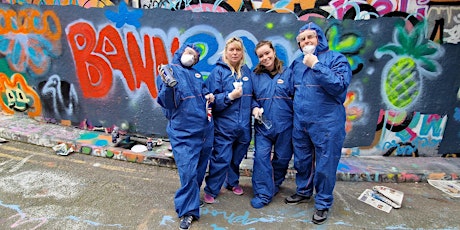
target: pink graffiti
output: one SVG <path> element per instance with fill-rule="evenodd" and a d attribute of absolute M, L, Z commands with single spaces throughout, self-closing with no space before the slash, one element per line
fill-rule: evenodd
<path fill-rule="evenodd" d="M 416 133 L 411 129 L 408 127 L 404 130 L 410 135 L 410 141 L 412 141 L 417 137 L 417 133 Z"/>
<path fill-rule="evenodd" d="M 428 123 L 429 121 L 429 123 L 433 120 L 437 121 L 441 119 L 441 116 L 438 114 L 433 114 L 429 115 L 429 116 L 427 120 Z"/>
<path fill-rule="evenodd" d="M 24 227 L 24 225 L 26 225 L 31 224 L 32 226 L 26 229 L 30 229 L 33 230 L 37 229 L 43 225 L 48 222 L 48 219 L 43 217 L 39 218 L 29 218 L 26 213 L 24 213 L 21 211 L 17 209 L 19 208 L 15 205 L 6 205 L 0 202 L 0 206 L 5 206 L 3 207 L 9 208 L 19 213 L 17 213 L 5 219 L 0 219 L 0 223 L 6 223 L 7 221 L 14 220 L 18 218 L 14 223 L 10 225 L 11 228 L 15 228 Z"/>
<path fill-rule="evenodd" d="M 411 0 L 402 0 L 398 1 L 392 0 L 383 0 L 367 1 L 361 0 L 363 1 L 338 0 L 333 0 L 328 4 L 336 9 L 337 15 L 337 19 L 342 19 L 346 12 L 352 8 L 356 5 L 361 4 L 368 4 L 372 6 L 376 9 L 378 14 L 381 16 L 394 11 L 398 11 L 405 12 L 409 14 L 417 15 L 416 17 L 420 19 L 426 15 L 427 7 L 429 0 L 419 0 L 415 1 Z"/>
<path fill-rule="evenodd" d="M 228 12 L 227 10 L 219 6 L 215 6 L 214 4 L 204 3 L 199 3 L 201 4 L 196 4 L 190 5 L 184 8 L 184 10 L 187 10 L 195 12 L 216 12 L 220 13 L 224 12 Z"/>
<path fill-rule="evenodd" d="M 399 178 L 397 179 L 401 182 L 408 181 L 418 182 L 421 181 L 421 180 L 420 176 L 419 176 L 415 174 L 405 173 L 401 173 Z"/>

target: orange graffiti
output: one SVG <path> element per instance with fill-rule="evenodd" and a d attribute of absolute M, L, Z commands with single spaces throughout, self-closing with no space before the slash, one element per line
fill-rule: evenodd
<path fill-rule="evenodd" d="M 112 68 L 120 70 L 125 79 L 129 89 L 133 91 L 135 88 L 135 81 L 130 62 L 124 48 L 122 39 L 118 30 L 111 25 L 109 25 L 102 28 L 99 33 L 99 37 L 96 41 L 96 48 L 92 51 L 107 58 Z M 141 60 L 143 59 L 139 56 L 131 58 L 131 60 Z M 128 48 L 130 45 L 128 39 Z M 138 45 L 136 41 L 134 45 Z"/>
<path fill-rule="evenodd" d="M 42 0 L 38 1 L 30 0 L 9 0 L 10 5 L 11 4 L 32 5 L 61 5 L 59 6 L 76 5 L 81 6 L 86 8 L 97 7 L 101 8 L 107 6 L 112 6 L 114 5 L 112 1 L 108 0 L 88 0 L 84 1 L 72 0 L 61 0 L 57 2 L 58 1 L 52 0 Z M 127 1 L 124 2 L 128 3 Z"/>
<path fill-rule="evenodd" d="M 352 122 L 357 120 L 362 117 L 363 113 L 363 109 L 356 106 L 352 106 L 351 104 L 355 101 L 357 100 L 357 95 L 353 92 L 348 92 L 344 104 L 346 111 L 346 121 L 345 128 L 347 133 L 349 133 L 352 129 Z"/>
<path fill-rule="evenodd" d="M 0 73 L 0 93 L 3 99 L 6 99 L 6 103 L 2 100 L 1 106 L 4 112 L 8 114 L 13 114 L 17 111 L 22 112 L 28 111 L 27 112 L 30 117 L 40 116 L 42 108 L 40 100 L 38 94 L 29 86 L 24 78 L 21 74 L 17 73 L 13 74 L 10 81 L 5 73 Z"/>
<path fill-rule="evenodd" d="M 4 18 L 0 26 L 0 35 L 3 35 L 3 44 L 4 48 L 0 53 L 5 56 L 9 66 L 14 72 L 27 72 L 29 68 L 34 75 L 43 75 L 48 71 L 52 57 L 60 56 L 61 50 L 61 33 L 62 31 L 59 18 L 53 11 L 46 11 L 42 12 L 36 9 L 28 8 L 17 11 L 11 10 L 0 10 L 0 17 Z"/>
<path fill-rule="evenodd" d="M 93 27 L 86 23 L 77 23 L 68 27 L 67 38 L 72 51 L 75 62 L 76 74 L 78 76 L 83 93 L 83 96 L 89 98 L 97 98 L 106 95 L 109 91 L 113 81 L 111 67 L 107 62 L 106 58 L 99 54 L 92 52 L 96 44 L 96 35 Z"/>
<path fill-rule="evenodd" d="M 4 21 L 0 27 L 0 34 L 7 34 L 11 33 L 16 34 L 38 34 L 42 35 L 49 40 L 56 41 L 60 40 L 62 30 L 61 29 L 60 21 L 56 14 L 52 11 L 47 11 L 41 12 L 36 9 L 28 8 L 20 10 L 17 14 L 14 10 L 6 10 L 0 9 L 0 17 L 2 17 Z"/>
<path fill-rule="evenodd" d="M 165 46 L 163 42 L 160 38 L 144 35 L 142 39 L 144 45 L 140 45 L 133 32 L 126 32 L 126 46 L 120 34 L 112 25 L 108 25 L 102 28 L 97 36 L 95 29 L 86 22 L 77 22 L 67 28 L 67 39 L 71 48 L 75 62 L 77 75 L 85 98 L 99 98 L 107 95 L 112 86 L 114 70 L 119 70 L 122 76 L 125 80 L 129 90 L 134 91 L 140 88 L 144 82 L 153 98 L 157 98 L 157 91 L 155 81 L 156 70 L 158 65 L 168 63 Z M 174 38 L 171 47 L 171 52 L 173 53 L 179 48 L 179 42 L 177 38 Z"/>

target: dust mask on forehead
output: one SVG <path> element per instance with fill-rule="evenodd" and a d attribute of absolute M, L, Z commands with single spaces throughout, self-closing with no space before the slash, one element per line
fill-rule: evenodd
<path fill-rule="evenodd" d="M 184 54 L 181 56 L 181 60 L 180 60 L 182 64 L 183 65 L 187 67 L 188 67 L 192 66 L 195 62 L 195 56 L 191 54 Z"/>

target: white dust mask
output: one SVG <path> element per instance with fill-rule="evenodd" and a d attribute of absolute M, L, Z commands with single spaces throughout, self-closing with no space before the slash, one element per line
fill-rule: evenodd
<path fill-rule="evenodd" d="M 181 60 L 180 60 L 182 64 L 183 65 L 187 67 L 188 67 L 192 66 L 195 62 L 195 60 L 193 59 L 195 59 L 194 55 L 190 54 L 184 54 L 181 56 Z"/>
<path fill-rule="evenodd" d="M 304 54 L 304 55 L 309 54 L 313 54 L 315 52 L 316 46 L 312 45 L 307 45 L 303 47 L 302 50 Z"/>

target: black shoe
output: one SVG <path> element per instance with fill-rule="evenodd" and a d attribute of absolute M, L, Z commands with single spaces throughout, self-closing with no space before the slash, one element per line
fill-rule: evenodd
<path fill-rule="evenodd" d="M 202 200 L 200 200 L 200 202 L 199 207 L 203 207 L 205 204 L 206 203 Z"/>
<path fill-rule="evenodd" d="M 190 215 L 186 215 L 181 218 L 180 227 L 179 229 L 182 230 L 186 230 L 190 229 L 192 222 L 194 218 L 194 217 Z"/>
<path fill-rule="evenodd" d="M 312 217 L 312 221 L 313 223 L 318 225 L 322 224 L 327 220 L 328 216 L 328 209 L 320 210 L 316 209 L 315 212 Z"/>
<path fill-rule="evenodd" d="M 291 205 L 295 205 L 301 203 L 306 203 L 310 201 L 311 197 L 309 196 L 303 196 L 296 194 L 290 196 L 285 199 L 285 203 Z"/>

